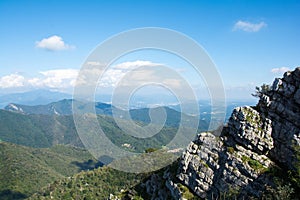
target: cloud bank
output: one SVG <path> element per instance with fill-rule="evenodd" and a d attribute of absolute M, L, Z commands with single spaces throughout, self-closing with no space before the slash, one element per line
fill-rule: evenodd
<path fill-rule="evenodd" d="M 16 73 L 8 75 L 1 77 L 0 78 L 0 88 L 4 89 L 9 88 L 22 87 L 24 86 L 26 81 L 24 76 L 20 75 Z"/>
<path fill-rule="evenodd" d="M 51 70 L 39 72 L 39 76 L 31 78 L 28 78 L 22 75 L 15 73 L 1 77 L 0 78 L 0 89 L 12 89 L 21 88 L 28 89 L 33 88 L 37 89 L 44 88 L 61 90 L 69 88 L 73 86 L 76 78 L 78 74 L 78 70 L 74 69 L 59 69 L 55 70 Z"/>
<path fill-rule="evenodd" d="M 17 88 L 32 89 L 52 89 L 60 91 L 72 90 L 76 84 L 81 85 L 79 84 L 86 85 L 95 84 L 88 81 L 93 80 L 97 80 L 102 71 L 99 71 L 99 68 L 95 67 L 95 65 L 101 65 L 97 62 L 86 63 L 92 67 L 85 69 L 84 76 L 78 79 L 79 69 L 59 69 L 43 71 L 39 72 L 37 76 L 33 77 L 26 77 L 17 73 L 15 73 L 1 77 L 0 78 L 0 89 L 10 89 L 12 90 Z M 177 80 L 175 78 L 169 77 L 167 73 L 163 73 L 154 67 L 165 66 L 159 63 L 154 63 L 150 61 L 144 61 L 138 60 L 131 62 L 125 62 L 112 66 L 102 74 L 104 75 L 99 80 L 97 84 L 101 87 L 110 88 L 117 87 L 120 80 L 125 77 L 126 80 L 123 80 L 123 85 L 132 85 L 146 81 L 150 82 L 152 80 L 163 80 L 162 84 L 167 84 L 172 85 L 176 87 L 180 87 L 181 83 Z M 96 76 L 97 79 L 91 78 L 92 76 Z"/>

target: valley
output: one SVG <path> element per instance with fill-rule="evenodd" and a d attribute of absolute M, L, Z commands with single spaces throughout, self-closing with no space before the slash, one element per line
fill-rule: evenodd
<path fill-rule="evenodd" d="M 45 186 L 52 182 L 85 170 L 91 170 L 100 166 L 103 166 L 94 159 L 88 151 L 77 147 L 66 145 L 55 145 L 49 148 L 35 148 L 17 145 L 12 143 L 2 142 L 0 144 L 0 199 L 23 199 L 30 196 L 35 192 L 39 190 L 41 186 Z"/>

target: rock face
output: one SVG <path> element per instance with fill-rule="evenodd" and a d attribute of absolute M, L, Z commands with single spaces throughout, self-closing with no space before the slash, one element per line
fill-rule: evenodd
<path fill-rule="evenodd" d="M 228 123 L 223 129 L 219 137 L 215 136 L 211 133 L 207 132 L 198 134 L 195 140 L 190 143 L 180 159 L 177 172 L 170 173 L 170 167 L 164 171 L 164 175 L 152 174 L 148 180 L 142 185 L 150 199 L 168 199 L 171 197 L 174 199 L 191 199 L 192 195 L 207 199 L 249 199 L 249 197 L 260 198 L 268 186 L 274 185 L 272 175 L 266 172 L 274 166 L 278 166 L 285 170 L 296 170 L 296 162 L 299 165 L 296 154 L 296 149 L 299 149 L 300 143 L 300 68 L 296 68 L 293 72 L 286 72 L 281 80 L 276 78 L 272 86 L 263 85 L 257 92 L 259 99 L 258 105 L 251 107 L 239 107 L 234 109 Z"/>
<path fill-rule="evenodd" d="M 288 170 L 294 170 L 296 161 L 295 152 L 295 145 L 300 146 L 300 67 L 292 72 L 285 72 L 283 79 L 276 79 L 271 87 L 265 87 L 258 91 L 259 103 L 254 107 L 241 107 L 234 109 L 228 124 L 223 130 L 220 137 L 216 137 L 210 133 L 200 133 L 197 137 L 195 141 L 191 142 L 186 151 L 183 155 L 180 164 L 178 178 L 196 194 L 202 198 L 215 199 L 216 197 L 229 191 L 238 191 L 237 195 L 241 198 L 245 198 L 248 196 L 260 197 L 261 193 L 270 182 L 270 177 L 264 173 L 269 167 L 275 164 L 279 165 Z"/>
<path fill-rule="evenodd" d="M 273 83 L 270 89 L 263 93 L 257 106 L 258 109 L 262 117 L 269 118 L 272 122 L 272 137 L 274 141 L 274 149 L 273 147 L 270 153 L 270 156 L 273 160 L 290 169 L 294 169 L 293 163 L 295 163 L 294 149 L 293 146 L 296 145 L 300 145 L 300 100 L 300 68 L 296 68 L 296 70 L 292 72 L 286 72 L 282 79 L 277 78 Z"/>

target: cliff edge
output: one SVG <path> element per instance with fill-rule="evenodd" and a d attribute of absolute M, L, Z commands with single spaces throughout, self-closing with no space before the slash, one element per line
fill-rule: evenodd
<path fill-rule="evenodd" d="M 255 95 L 259 97 L 259 103 L 254 107 L 239 107 L 234 109 L 227 126 L 224 127 L 220 137 L 216 137 L 210 133 L 201 133 L 197 136 L 196 140 L 190 143 L 180 162 L 178 178 L 182 182 L 198 196 L 202 198 L 214 199 L 224 193 L 235 193 L 237 197 L 246 199 L 250 197 L 261 198 L 265 191 L 269 188 L 276 187 L 276 180 L 274 180 L 274 169 L 280 169 L 286 172 L 286 176 L 290 176 L 294 179 L 299 178 L 299 167 L 300 125 L 300 68 L 296 68 L 294 71 L 285 73 L 282 79 L 277 77 L 271 86 L 265 85 L 258 89 Z"/>
<path fill-rule="evenodd" d="M 233 111 L 227 125 L 225 125 L 219 137 L 207 132 L 198 134 L 195 140 L 190 143 L 178 162 L 157 173 L 153 174 L 141 184 L 130 192 L 138 190 L 147 193 L 145 199 L 275 199 L 299 199 L 300 175 L 300 68 L 296 68 L 293 72 L 286 72 L 282 78 L 276 78 L 272 85 L 264 85 L 257 89 L 255 96 L 260 98 L 256 106 L 237 107 Z M 128 191 L 126 197 L 131 197 Z M 113 199 L 118 199 L 115 195 Z"/>

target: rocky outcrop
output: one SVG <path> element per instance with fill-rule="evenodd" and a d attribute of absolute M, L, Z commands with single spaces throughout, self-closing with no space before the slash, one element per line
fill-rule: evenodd
<path fill-rule="evenodd" d="M 20 108 L 18 105 L 11 103 L 7 105 L 4 109 L 12 112 L 16 112 L 22 114 L 24 114 L 24 112 L 21 106 Z"/>
<path fill-rule="evenodd" d="M 270 156 L 272 159 L 288 169 L 293 169 L 295 168 L 294 164 L 296 161 L 294 156 L 295 152 L 294 147 L 300 145 L 300 76 L 300 68 L 296 68 L 293 72 L 286 72 L 282 78 L 276 78 L 269 90 L 264 91 L 260 96 L 260 100 L 257 106 L 258 111 L 260 112 L 261 116 L 265 118 L 269 118 L 272 122 L 272 136 L 274 143 L 274 149 L 273 147 L 270 153 Z"/>
<path fill-rule="evenodd" d="M 152 197 L 149 199 L 166 199 L 170 196 L 174 199 L 188 199 L 193 195 L 206 199 L 225 199 L 230 198 L 245 199 L 249 199 L 249 197 L 260 198 L 265 190 L 270 186 L 274 187 L 274 180 L 272 176 L 268 171 L 275 166 L 280 166 L 282 170 L 296 171 L 297 165 L 300 173 L 299 162 L 296 155 L 300 155 L 298 151 L 300 144 L 300 68 L 296 68 L 293 72 L 286 72 L 283 78 L 275 80 L 272 86 L 264 85 L 258 89 L 257 94 L 259 101 L 257 105 L 253 107 L 239 107 L 234 109 L 228 123 L 223 129 L 220 136 L 218 137 L 208 132 L 198 134 L 195 140 L 189 144 L 179 161 L 178 171 L 174 174 L 168 172 L 169 168 L 163 172 L 164 175 L 153 174 L 143 185 L 147 193 Z M 161 195 L 166 193 L 168 196 Z"/>
<path fill-rule="evenodd" d="M 227 128 L 225 128 L 223 132 L 223 136 L 228 134 L 228 137 L 231 137 L 233 144 L 236 143 L 244 147 L 260 154 L 266 155 L 273 147 L 273 139 L 271 136 L 272 131 L 271 120 L 265 117 L 261 117 L 259 112 L 254 109 L 250 107 L 239 107 L 234 110 L 228 124 Z"/>
<path fill-rule="evenodd" d="M 191 189 L 194 193 L 203 198 L 213 199 L 215 197 L 230 191 L 237 194 L 237 196 L 245 198 L 248 196 L 260 197 L 261 193 L 265 188 L 266 185 L 271 184 L 270 177 L 264 172 L 273 165 L 279 165 L 289 170 L 295 169 L 294 163 L 297 163 L 295 153 L 295 145 L 300 146 L 300 67 L 294 71 L 285 73 L 283 79 L 276 79 L 271 87 L 266 85 L 257 91 L 257 95 L 260 99 L 258 104 L 254 107 L 241 107 L 234 109 L 228 124 L 223 130 L 220 137 L 216 137 L 210 133 L 203 133 L 199 134 L 195 141 L 191 143 L 182 157 L 179 169 L 178 179 Z"/>
<path fill-rule="evenodd" d="M 250 123 L 242 123 L 246 121 L 240 121 L 242 122 L 238 129 L 230 126 L 224 130 L 221 137 L 216 137 L 210 133 L 200 133 L 195 141 L 191 143 L 182 157 L 178 178 L 196 194 L 202 198 L 215 199 L 216 197 L 229 191 L 229 190 L 249 195 L 259 197 L 259 192 L 258 191 L 263 189 L 263 184 L 262 186 L 255 184 L 251 186 L 250 184 L 260 177 L 261 173 L 271 166 L 272 162 L 263 152 L 267 152 L 268 146 L 263 144 L 271 143 L 270 139 L 266 136 L 267 139 L 262 139 L 264 134 L 259 128 L 255 129 L 255 125 Z M 252 112 L 251 108 L 235 110 L 229 124 L 233 124 L 235 117 L 242 116 L 247 113 L 243 111 Z M 237 131 L 240 133 L 234 136 L 231 131 Z M 261 145 L 261 148 L 254 147 L 254 144 Z M 251 134 L 249 137 L 247 130 L 252 130 Z M 263 180 L 265 185 L 266 180 Z"/>

